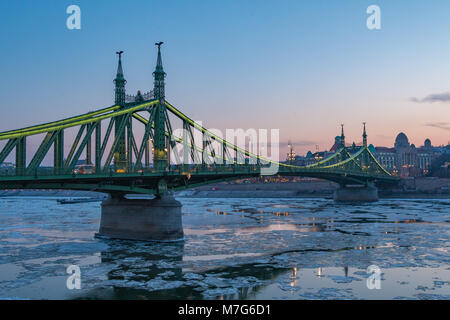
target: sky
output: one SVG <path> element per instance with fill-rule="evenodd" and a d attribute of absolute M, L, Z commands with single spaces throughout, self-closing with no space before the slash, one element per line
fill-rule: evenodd
<path fill-rule="evenodd" d="M 450 0 L 344 1 L 303 0 L 287 1 L 237 0 L 143 1 L 92 0 L 80 1 L 50 0 L 44 1 L 0 1 L 0 132 L 55 120 L 113 105 L 113 80 L 117 66 L 116 50 L 124 50 L 123 63 L 128 93 L 152 90 L 156 56 L 155 41 L 165 41 L 162 50 L 164 67 L 166 72 L 166 99 L 194 120 L 201 120 L 205 127 L 222 129 L 231 128 L 280 129 L 281 157 L 287 152 L 287 141 L 291 140 L 298 155 L 310 150 L 330 148 L 343 122 L 347 142 L 361 142 L 362 122 L 367 122 L 368 142 L 378 146 L 392 146 L 399 131 L 406 133 L 411 143 L 421 146 L 426 138 L 430 138 L 433 145 L 447 144 L 450 140 Z M 73 3 L 81 8 L 81 30 L 68 30 L 66 8 Z M 381 8 L 381 30 L 369 30 L 366 25 L 368 6 L 374 4 Z"/>

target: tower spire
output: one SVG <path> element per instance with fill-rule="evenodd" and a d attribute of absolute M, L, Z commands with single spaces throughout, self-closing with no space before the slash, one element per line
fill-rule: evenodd
<path fill-rule="evenodd" d="M 345 147 L 345 141 L 344 128 L 344 124 L 341 124 L 341 141 L 342 147 Z"/>
<path fill-rule="evenodd" d="M 169 146 L 166 137 L 166 108 L 164 99 L 165 97 L 165 85 L 164 81 L 166 74 L 163 69 L 161 54 L 161 50 L 160 49 L 163 42 L 158 42 L 154 44 L 158 47 L 158 54 L 156 67 L 153 73 L 154 79 L 154 98 L 160 102 L 155 105 L 155 117 L 154 140 L 154 149 L 153 156 L 154 168 L 158 171 L 164 171 L 167 169 L 169 162 Z M 161 188 L 162 191 L 165 188 Z"/>
<path fill-rule="evenodd" d="M 114 155 L 114 162 L 116 170 L 125 170 L 127 165 L 127 156 L 126 149 L 125 134 L 124 129 L 120 130 L 120 124 L 122 121 L 124 116 L 122 115 L 116 118 L 115 125 L 115 137 L 118 137 L 118 141 L 117 150 Z M 119 51 L 115 53 L 118 55 L 118 65 L 116 77 L 114 80 L 115 88 L 115 104 L 119 106 L 125 106 L 125 87 L 126 81 L 124 77 L 121 58 L 124 51 Z"/>
<path fill-rule="evenodd" d="M 158 47 L 158 54 L 156 67 L 154 73 L 153 71 L 154 81 L 154 94 L 155 98 L 161 101 L 163 101 L 165 96 L 165 85 L 164 81 L 166 74 L 163 69 L 162 59 L 161 55 L 161 51 L 160 49 L 163 42 L 158 42 L 154 44 Z"/>
<path fill-rule="evenodd" d="M 362 134 L 363 140 L 363 144 L 366 148 L 367 146 L 367 139 L 366 126 L 366 122 L 363 122 L 363 136 Z"/>
<path fill-rule="evenodd" d="M 127 81 L 125 80 L 123 72 L 122 63 L 121 57 L 123 53 L 123 51 L 119 51 L 115 53 L 119 56 L 118 65 L 116 77 L 114 80 L 115 86 L 115 104 L 117 105 L 121 105 L 125 104 L 125 85 Z"/>

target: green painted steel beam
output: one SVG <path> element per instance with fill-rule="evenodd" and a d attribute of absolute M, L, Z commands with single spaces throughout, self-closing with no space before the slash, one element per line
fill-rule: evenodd
<path fill-rule="evenodd" d="M 86 164 L 90 165 L 91 163 L 92 165 L 92 135 L 90 134 L 86 144 Z M 96 123 L 92 123 L 87 125 L 88 126 L 87 131 L 91 132 L 91 134 L 94 130 L 96 125 Z M 92 127 L 92 131 L 91 129 Z"/>
<path fill-rule="evenodd" d="M 18 142 L 16 146 L 16 175 L 22 175 L 25 173 L 26 165 L 26 138 L 24 137 L 19 139 L 18 138 Z"/>
<path fill-rule="evenodd" d="M 26 174 L 34 174 L 37 169 L 43 160 L 51 146 L 55 140 L 57 135 L 57 132 L 48 132 L 35 154 L 26 170 Z"/>
<path fill-rule="evenodd" d="M 145 129 L 141 145 L 138 152 L 136 157 L 135 170 L 138 170 L 142 168 L 142 164 L 141 163 L 142 157 L 145 151 L 148 150 L 148 143 L 153 125 L 153 112 L 150 112 L 150 116 L 148 121 L 146 121 Z M 150 160 L 146 158 L 146 163 Z M 148 157 L 147 154 L 146 157 Z"/>
<path fill-rule="evenodd" d="M 91 184 L 79 183 L 28 183 L 24 184 L 16 183 L 11 183 L 0 187 L 4 189 L 51 189 L 74 190 L 83 190 L 101 192 L 118 192 L 140 194 L 150 194 L 152 195 L 156 193 L 156 189 L 148 189 L 136 187 L 120 185 Z"/>
<path fill-rule="evenodd" d="M 1 152 L 0 153 L 0 163 L 3 163 L 4 161 L 8 156 L 17 144 L 19 140 L 17 139 L 10 139 L 3 148 Z"/>
<path fill-rule="evenodd" d="M 61 174 L 64 169 L 64 131 L 60 130 L 57 134 L 54 144 L 54 174 Z"/>
<path fill-rule="evenodd" d="M 68 167 L 72 160 L 72 158 L 75 152 L 79 142 L 85 129 L 86 125 L 82 125 L 80 128 L 74 141 L 68 155 L 64 166 L 67 167 Z"/>
<path fill-rule="evenodd" d="M 68 166 L 67 164 L 66 172 L 70 172 L 69 173 L 73 171 L 80 156 L 84 149 L 87 145 L 89 140 L 91 139 L 93 131 L 94 131 L 95 127 L 96 126 L 92 125 L 87 128 L 85 136 L 78 149 L 74 155 L 70 160 L 70 162 Z"/>
<path fill-rule="evenodd" d="M 126 169 L 128 172 L 131 171 L 132 167 L 133 153 L 133 142 L 132 123 L 132 117 L 129 117 L 126 125 L 126 129 L 127 135 L 126 134 L 127 142 L 127 146 L 126 144 L 127 149 L 126 154 Z"/>
<path fill-rule="evenodd" d="M 96 126 L 95 131 L 95 164 L 96 172 L 100 171 L 101 169 L 101 144 L 102 146 L 101 139 L 101 122 L 98 122 L 94 125 Z"/>
<path fill-rule="evenodd" d="M 123 134 L 125 134 L 124 129 L 130 117 L 130 113 L 129 113 L 124 117 L 122 118 L 118 129 L 119 135 L 115 136 L 115 138 L 113 144 L 107 157 L 105 163 L 103 170 L 104 172 L 108 171 L 113 157 L 115 152 L 116 152 L 119 142 Z"/>
<path fill-rule="evenodd" d="M 81 120 L 108 112 L 111 112 L 119 109 L 121 106 L 113 106 L 91 112 L 85 114 L 64 119 L 43 124 L 28 127 L 20 129 L 6 131 L 0 133 L 0 137 L 7 135 L 32 131 L 39 129 L 54 127 L 55 126 L 65 124 L 72 122 Z"/>
<path fill-rule="evenodd" d="M 20 133 L 7 134 L 0 136 L 0 140 L 10 139 L 15 138 L 49 132 L 68 128 L 81 125 L 86 124 L 97 122 L 108 118 L 115 117 L 126 114 L 138 111 L 146 108 L 155 104 L 159 102 L 157 99 L 153 101 L 144 103 L 137 106 L 130 107 L 125 109 L 120 109 L 120 110 L 103 115 L 93 117 L 64 124 L 60 124 L 53 126 L 40 129 L 33 130 L 27 131 Z"/>
<path fill-rule="evenodd" d="M 103 156 L 105 150 L 111 133 L 116 120 L 116 118 L 111 118 L 109 122 L 105 136 L 102 143 L 101 144 L 99 152 L 99 157 L 100 163 Z M 98 139 L 102 139 L 100 135 Z M 101 167 L 99 162 L 99 168 Z"/>

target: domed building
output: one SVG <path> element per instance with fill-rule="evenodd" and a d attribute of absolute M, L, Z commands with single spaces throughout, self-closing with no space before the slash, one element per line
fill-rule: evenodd
<path fill-rule="evenodd" d="M 401 131 L 397 136 L 395 142 L 394 147 L 396 155 L 396 165 L 397 169 L 402 176 L 406 176 L 415 175 L 414 169 L 417 163 L 417 151 L 415 145 L 410 145 L 409 141 L 406 135 Z"/>
<path fill-rule="evenodd" d="M 394 148 L 407 148 L 410 146 L 409 141 L 406 135 L 402 132 L 400 132 L 397 136 L 395 141 Z"/>
<path fill-rule="evenodd" d="M 403 176 L 416 176 L 426 174 L 431 166 L 431 162 L 434 156 L 433 146 L 432 145 L 430 139 L 425 139 L 424 146 L 417 148 L 414 144 L 410 144 L 409 140 L 405 133 L 400 132 L 395 139 L 394 148 L 376 147 L 376 156 L 381 165 L 391 172 Z"/>

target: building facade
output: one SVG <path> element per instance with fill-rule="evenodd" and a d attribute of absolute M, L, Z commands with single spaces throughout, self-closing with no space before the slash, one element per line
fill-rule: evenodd
<path fill-rule="evenodd" d="M 405 133 L 401 132 L 397 136 L 393 148 L 381 147 L 375 147 L 375 155 L 380 164 L 393 174 L 404 177 L 413 176 L 419 176 L 427 174 L 431 166 L 432 160 L 439 156 L 441 153 L 441 148 L 432 146 L 430 139 L 426 139 L 423 146 L 417 148 L 414 144 L 410 144 L 409 140 Z"/>

